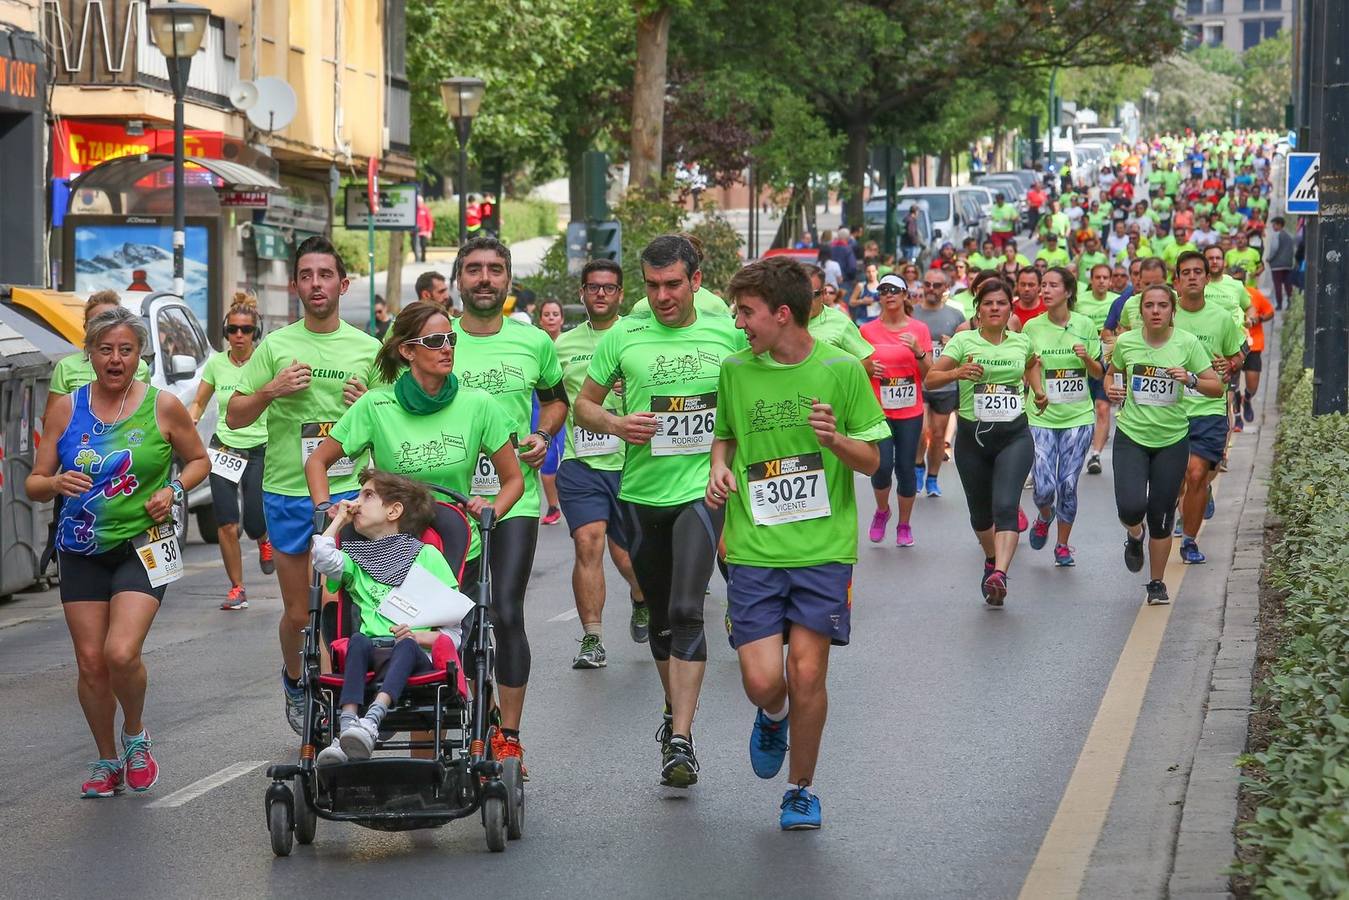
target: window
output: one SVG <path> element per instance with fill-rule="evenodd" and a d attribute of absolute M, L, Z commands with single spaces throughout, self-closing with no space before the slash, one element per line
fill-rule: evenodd
<path fill-rule="evenodd" d="M 1202 25 L 1188 25 L 1185 44 L 1185 49 L 1193 49 L 1202 43 Z"/>
<path fill-rule="evenodd" d="M 1224 41 L 1224 26 L 1220 23 L 1208 23 L 1203 26 L 1203 43 L 1212 47 L 1217 47 L 1222 45 Z"/>
<path fill-rule="evenodd" d="M 1243 12 L 1260 12 L 1262 0 L 1243 0 Z"/>
<path fill-rule="evenodd" d="M 1224 0 L 1204 0 L 1204 13 L 1209 15 L 1222 14 L 1224 10 Z"/>
<path fill-rule="evenodd" d="M 172 370 L 171 365 L 172 357 L 180 355 L 191 357 L 199 367 L 203 363 L 207 355 L 205 342 L 196 326 L 181 307 L 169 306 L 160 310 L 157 316 L 157 326 L 159 341 L 159 351 L 162 356 L 161 371 L 167 376 Z"/>
<path fill-rule="evenodd" d="M 1282 0 L 1264 0 L 1264 10 L 1271 11 L 1281 10 L 1283 8 L 1282 4 Z"/>
<path fill-rule="evenodd" d="M 1204 0 L 1186 0 L 1186 14 L 1193 16 L 1201 15 L 1203 11 Z"/>
<path fill-rule="evenodd" d="M 1260 43 L 1263 38 L 1261 21 L 1257 20 L 1246 20 L 1242 22 L 1243 38 L 1243 50 L 1248 50 Z"/>
<path fill-rule="evenodd" d="M 1282 30 L 1282 19 L 1270 19 L 1264 21 L 1264 36 L 1266 39 L 1274 37 Z"/>

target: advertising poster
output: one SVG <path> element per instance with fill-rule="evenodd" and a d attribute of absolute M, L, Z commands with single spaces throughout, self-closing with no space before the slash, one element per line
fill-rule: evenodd
<path fill-rule="evenodd" d="M 66 225 L 73 230 L 73 291 L 84 294 L 104 289 L 116 290 L 119 294 L 173 290 L 172 226 L 168 224 L 111 223 L 83 224 L 76 218 L 70 218 Z M 202 323 L 208 322 L 210 236 L 206 226 L 189 224 L 186 228 L 184 262 L 185 300 Z"/>

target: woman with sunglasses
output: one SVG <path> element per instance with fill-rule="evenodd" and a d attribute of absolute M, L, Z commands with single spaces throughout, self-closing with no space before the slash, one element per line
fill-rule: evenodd
<path fill-rule="evenodd" d="M 252 355 L 262 329 L 255 296 L 248 292 L 236 292 L 223 323 L 227 349 L 213 353 L 206 363 L 196 395 L 188 410 L 194 423 L 198 423 L 213 394 L 217 397 L 218 424 L 207 451 L 212 463 L 210 479 L 213 509 L 222 561 L 231 586 L 220 608 L 224 610 L 243 610 L 249 607 L 244 584 L 239 532 L 241 518 L 245 534 L 258 545 L 260 568 L 265 575 L 274 572 L 273 551 L 267 535 L 262 493 L 262 480 L 268 436 L 265 411 L 253 424 L 234 430 L 226 424 L 226 408 L 238 385 L 240 374 Z"/>
<path fill-rule="evenodd" d="M 481 453 L 491 460 L 500 478 L 500 491 L 490 502 L 498 518 L 509 510 L 523 494 L 524 482 L 513 441 L 514 426 L 493 396 L 484 390 L 461 385 L 454 372 L 456 336 L 443 309 L 432 302 L 416 301 L 403 308 L 391 327 L 374 363 L 389 386 L 368 390 L 338 420 L 305 465 L 305 477 L 315 506 L 329 501 L 328 468 L 343 456 L 354 458 L 368 448 L 375 468 L 470 495 Z M 472 527 L 468 563 L 462 583 L 477 583 L 476 562 L 482 549 L 476 527 Z M 481 497 L 470 498 L 471 522 L 488 503 Z"/>

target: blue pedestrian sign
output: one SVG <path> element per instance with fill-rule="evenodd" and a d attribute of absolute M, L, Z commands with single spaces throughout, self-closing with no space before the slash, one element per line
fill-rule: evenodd
<path fill-rule="evenodd" d="M 1319 166 L 1319 153 L 1288 153 L 1286 171 L 1286 208 L 1288 213 L 1302 215 L 1319 215 L 1319 192 L 1318 188 Z"/>

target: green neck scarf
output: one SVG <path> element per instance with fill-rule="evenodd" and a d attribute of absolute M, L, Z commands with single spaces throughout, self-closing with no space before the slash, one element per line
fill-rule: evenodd
<path fill-rule="evenodd" d="M 429 395 L 416 380 L 409 369 L 403 372 L 394 383 L 393 390 L 397 403 L 410 414 L 422 416 L 438 412 L 448 406 L 455 398 L 458 388 L 457 377 L 452 373 L 447 377 L 440 391 L 435 395 Z"/>

